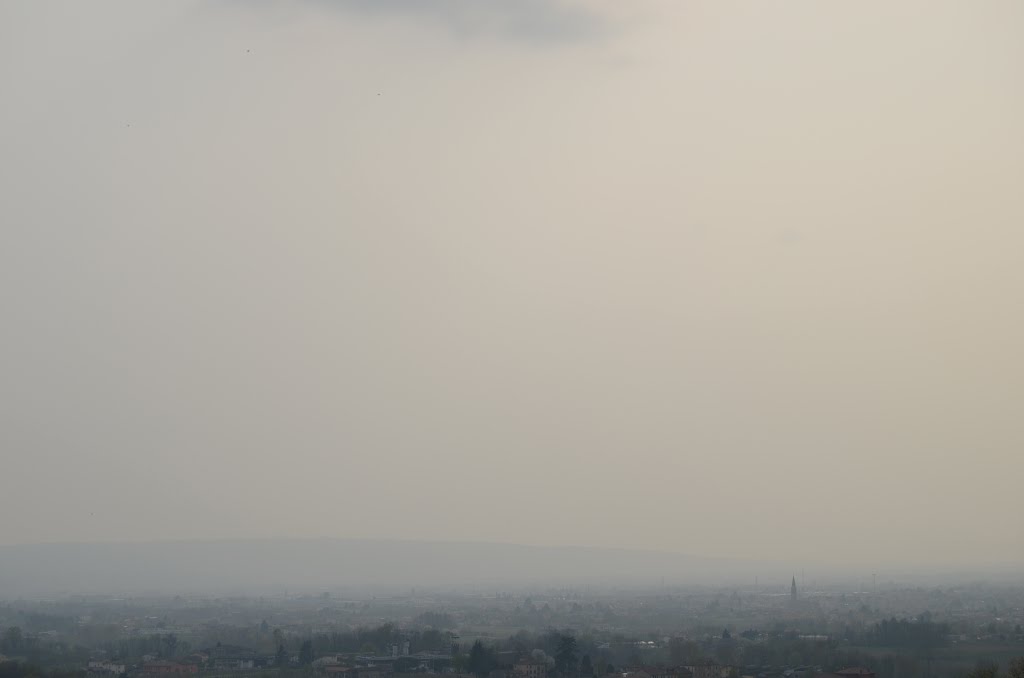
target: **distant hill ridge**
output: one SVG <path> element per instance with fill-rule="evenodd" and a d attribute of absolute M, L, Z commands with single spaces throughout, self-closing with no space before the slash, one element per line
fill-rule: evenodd
<path fill-rule="evenodd" d="M 748 583 L 756 572 L 767 578 L 775 575 L 788 578 L 788 571 L 781 565 L 708 558 L 663 552 L 577 547 L 546 547 L 491 543 L 398 541 L 351 539 L 269 539 L 265 540 L 180 541 L 133 543 L 67 543 L 0 546 L 0 597 L 72 593 L 269 593 L 350 589 L 407 590 L 412 587 L 475 589 L 546 585 L 646 585 L 686 583 Z"/>

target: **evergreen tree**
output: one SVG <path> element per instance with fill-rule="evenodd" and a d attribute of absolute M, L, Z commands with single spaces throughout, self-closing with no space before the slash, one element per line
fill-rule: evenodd
<path fill-rule="evenodd" d="M 302 643 L 299 654 L 299 663 L 302 665 L 308 665 L 312 663 L 313 659 L 313 652 L 312 643 L 309 639 Z"/>
<path fill-rule="evenodd" d="M 577 667 L 577 642 L 574 636 L 566 634 L 560 636 L 555 656 L 555 667 L 556 673 L 566 678 L 571 678 L 575 676 Z"/>
<path fill-rule="evenodd" d="M 481 678 L 489 673 L 494 668 L 495 660 L 493 650 L 484 646 L 480 640 L 476 640 L 471 648 L 467 663 L 467 670 Z"/>

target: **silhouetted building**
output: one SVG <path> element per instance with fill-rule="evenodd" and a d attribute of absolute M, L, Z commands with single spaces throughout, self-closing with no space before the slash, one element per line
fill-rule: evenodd
<path fill-rule="evenodd" d="M 143 665 L 143 672 L 146 674 L 173 674 L 198 673 L 198 666 L 194 664 L 184 664 L 176 662 L 164 661 L 153 661 L 147 662 Z"/>
<path fill-rule="evenodd" d="M 851 667 L 836 672 L 836 675 L 845 678 L 876 678 L 875 672 L 869 669 L 862 667 Z"/>
<path fill-rule="evenodd" d="M 665 667 L 659 666 L 646 665 L 627 670 L 625 673 L 629 678 L 694 678 L 694 673 L 686 667 L 682 666 Z"/>
<path fill-rule="evenodd" d="M 529 659 L 522 659 L 514 664 L 513 670 L 514 674 L 517 678 L 547 678 L 547 665 L 543 662 L 538 661 L 531 658 Z"/>
<path fill-rule="evenodd" d="M 711 662 L 706 662 L 701 664 L 687 665 L 679 668 L 689 673 L 691 678 L 728 678 L 735 673 L 734 668 L 726 665 L 721 665 Z M 673 678 L 680 678 L 683 673 Z"/>

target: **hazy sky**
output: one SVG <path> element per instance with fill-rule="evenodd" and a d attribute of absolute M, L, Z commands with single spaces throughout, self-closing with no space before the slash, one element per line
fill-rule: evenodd
<path fill-rule="evenodd" d="M 1024 229 L 1024 3 L 1005 1 L 767 2 L 619 0 L 219 0 L 174 2 L 7 0 L 0 10 L 0 543 L 278 536 L 395 537 L 654 548 L 703 554 L 850 562 L 1024 562 L 1020 481 L 1024 474 Z"/>

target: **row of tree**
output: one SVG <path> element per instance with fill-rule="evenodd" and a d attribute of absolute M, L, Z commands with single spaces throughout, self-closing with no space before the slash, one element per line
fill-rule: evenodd
<path fill-rule="evenodd" d="M 871 633 L 867 634 L 865 640 L 876 645 L 890 647 L 917 648 L 927 648 L 938 647 L 946 644 L 950 629 L 948 624 L 925 621 L 914 621 L 892 618 L 887 620 L 883 620 L 875 625 Z"/>
<path fill-rule="evenodd" d="M 552 631 L 545 635 L 543 645 L 547 645 L 552 651 L 550 655 L 541 648 L 533 648 L 535 659 L 542 661 L 546 658 L 551 658 L 551 673 L 561 678 L 590 678 L 595 674 L 591 657 L 587 654 L 580 657 L 578 641 L 574 635 Z M 465 670 L 482 678 L 495 669 L 511 669 L 510 665 L 503 665 L 499 660 L 496 648 L 476 640 L 472 646 L 465 662 Z M 521 645 L 522 637 L 514 640 L 510 639 L 511 645 L 518 645 L 518 651 L 525 651 L 525 647 Z"/>

